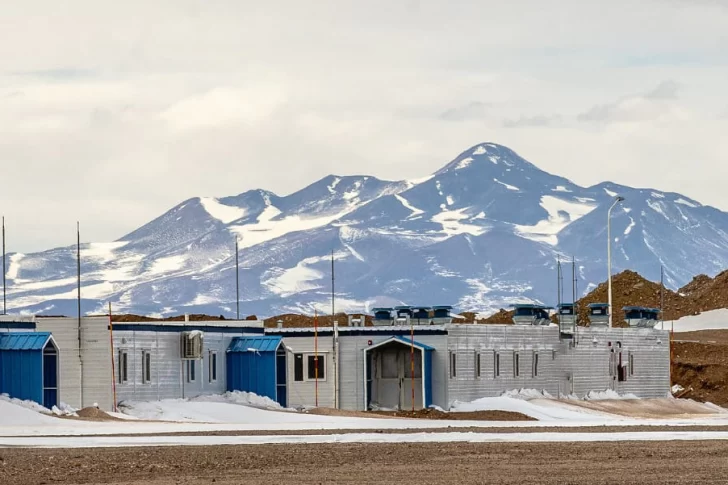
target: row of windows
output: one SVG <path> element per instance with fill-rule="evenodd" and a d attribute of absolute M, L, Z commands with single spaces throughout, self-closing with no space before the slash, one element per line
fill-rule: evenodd
<path fill-rule="evenodd" d="M 457 352 L 450 352 L 450 378 L 457 378 L 458 371 Z M 513 377 L 521 377 L 521 361 L 519 352 L 513 352 Z M 501 354 L 498 352 L 494 352 L 493 378 L 501 377 Z M 482 365 L 481 364 L 481 352 L 474 352 L 474 373 L 476 378 L 481 378 Z M 533 356 L 531 372 L 532 377 L 538 377 L 539 373 L 539 354 L 534 352 Z"/>
<path fill-rule="evenodd" d="M 118 359 L 118 370 L 117 375 L 119 383 L 123 384 L 128 382 L 128 377 L 129 359 L 127 350 L 119 350 Z M 142 382 L 146 384 L 152 382 L 152 355 L 150 351 L 146 350 L 141 350 L 142 360 Z M 208 366 L 208 381 L 212 383 L 217 381 L 218 371 L 218 360 L 216 351 L 209 351 Z M 197 361 L 193 360 L 187 360 L 185 365 L 186 377 L 187 382 L 195 382 L 197 379 Z"/>

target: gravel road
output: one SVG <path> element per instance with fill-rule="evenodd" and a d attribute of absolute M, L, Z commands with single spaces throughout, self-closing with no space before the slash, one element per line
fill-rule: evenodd
<path fill-rule="evenodd" d="M 113 483 L 121 485 L 223 484 L 416 483 L 450 484 L 477 483 L 506 484 L 625 484 L 630 483 L 651 484 L 728 483 L 728 441 L 684 442 L 664 442 L 596 443 L 563 443 L 541 444 L 532 443 L 366 444 L 288 445 L 83 449 L 0 449 L 0 485 L 82 484 Z"/>

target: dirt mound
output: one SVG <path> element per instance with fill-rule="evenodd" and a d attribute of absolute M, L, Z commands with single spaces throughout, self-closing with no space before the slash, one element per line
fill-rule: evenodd
<path fill-rule="evenodd" d="M 95 407 L 88 407 L 79 410 L 75 413 L 79 416 L 78 417 L 86 420 L 99 421 L 104 421 L 108 420 L 113 421 L 119 421 L 120 419 L 112 416 L 100 409 Z"/>
<path fill-rule="evenodd" d="M 499 311 L 492 315 L 484 319 L 477 322 L 477 323 L 492 324 L 513 324 L 513 319 L 514 311 L 509 311 L 504 309 L 500 309 Z"/>
<path fill-rule="evenodd" d="M 671 372 L 673 384 L 678 384 L 685 389 L 681 397 L 710 402 L 722 406 L 728 406 L 728 341 L 714 343 L 673 341 Z"/>
<path fill-rule="evenodd" d="M 306 328 L 314 326 L 314 316 L 310 315 L 294 314 L 283 314 L 264 319 L 264 325 L 268 328 L 273 328 L 277 327 L 277 322 L 281 319 L 283 328 Z M 318 315 L 316 318 L 319 327 L 333 327 L 333 320 L 331 315 Z M 348 315 L 345 313 L 338 313 L 334 316 L 338 322 L 339 326 L 348 326 Z M 365 326 L 372 326 L 372 317 L 368 315 L 362 315 L 354 314 L 358 317 L 364 317 L 365 321 Z"/>
<path fill-rule="evenodd" d="M 647 280 L 635 272 L 627 270 L 612 277 L 612 286 L 614 321 L 615 326 L 625 326 L 623 307 L 628 306 L 638 306 L 660 308 L 661 299 L 660 295 L 662 288 L 660 284 Z M 664 313 L 663 317 L 665 320 L 676 319 L 690 313 L 690 303 L 688 299 L 675 292 L 664 288 Z M 588 320 L 589 309 L 587 305 L 593 303 L 608 303 L 608 284 L 604 281 L 582 299 L 578 300 L 579 312 L 579 324 L 584 325 Z"/>
<path fill-rule="evenodd" d="M 491 421 L 536 421 L 536 419 L 517 412 L 503 411 L 484 411 L 462 412 L 447 412 L 431 408 L 414 411 L 409 410 L 393 411 L 371 411 L 370 414 L 385 416 L 404 418 L 444 420 L 468 420 Z"/>
<path fill-rule="evenodd" d="M 694 277 L 689 283 L 678 290 L 678 293 L 687 296 L 698 293 L 707 287 L 712 283 L 713 279 L 703 273 Z"/>

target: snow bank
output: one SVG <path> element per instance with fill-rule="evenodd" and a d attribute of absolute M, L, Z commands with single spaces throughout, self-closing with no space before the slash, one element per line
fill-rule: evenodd
<path fill-rule="evenodd" d="M 707 311 L 697 315 L 684 317 L 672 322 L 664 322 L 664 328 L 667 329 L 673 328 L 674 332 L 685 332 L 703 330 L 717 330 L 728 329 L 728 309 L 716 309 L 718 310 Z"/>
<path fill-rule="evenodd" d="M 483 398 L 468 403 L 455 401 L 451 407 L 451 411 L 456 412 L 487 411 L 508 411 L 520 413 L 541 421 L 563 421 L 574 422 L 599 420 L 599 418 L 608 419 L 606 414 L 584 410 L 578 410 L 552 399 L 538 399 L 533 401 L 523 398 L 504 396 Z"/>
<path fill-rule="evenodd" d="M 6 393 L 0 396 L 0 426 L 23 426 L 46 425 L 55 423 L 56 419 L 48 415 L 51 411 L 32 401 L 25 401 L 9 397 Z"/>

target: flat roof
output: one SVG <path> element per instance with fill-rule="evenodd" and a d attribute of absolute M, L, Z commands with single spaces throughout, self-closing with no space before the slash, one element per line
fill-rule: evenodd
<path fill-rule="evenodd" d="M 637 306 L 626 306 L 622 308 L 622 310 L 627 311 L 639 311 L 656 312 L 660 312 L 660 309 L 656 308 L 645 307 Z"/>

